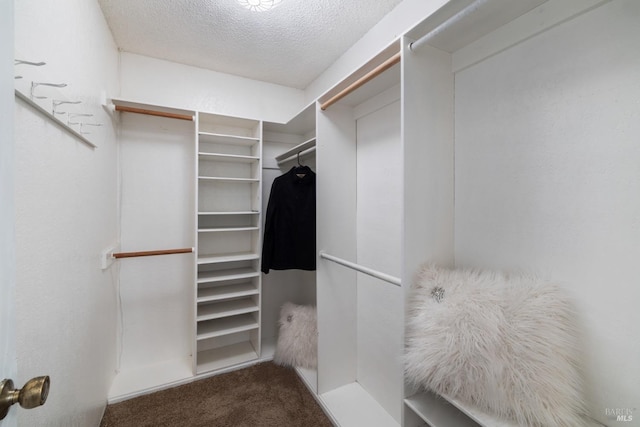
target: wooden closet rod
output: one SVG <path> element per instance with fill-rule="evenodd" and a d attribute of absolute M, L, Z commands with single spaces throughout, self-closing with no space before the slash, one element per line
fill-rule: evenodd
<path fill-rule="evenodd" d="M 115 108 L 116 111 L 129 112 L 148 115 L 157 116 L 176 119 L 184 120 L 193 121 L 193 116 L 175 113 L 171 113 L 146 109 L 116 105 Z"/>
<path fill-rule="evenodd" d="M 114 253 L 113 257 L 117 259 L 120 258 L 139 257 L 148 256 L 163 255 L 174 254 L 189 253 L 194 252 L 194 248 L 180 248 L 178 249 L 158 250 L 150 251 L 128 252 Z"/>
<path fill-rule="evenodd" d="M 326 110 L 327 108 L 365 84 L 401 61 L 401 52 L 398 52 L 369 72 L 364 75 L 341 91 L 320 105 L 321 110 Z"/>

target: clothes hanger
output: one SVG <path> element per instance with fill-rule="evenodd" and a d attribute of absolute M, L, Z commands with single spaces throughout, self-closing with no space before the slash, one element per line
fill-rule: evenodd
<path fill-rule="evenodd" d="M 299 178 L 306 176 L 306 175 L 309 170 L 309 168 L 301 163 L 300 160 L 300 150 L 297 154 L 297 166 L 296 166 L 294 171 Z"/>

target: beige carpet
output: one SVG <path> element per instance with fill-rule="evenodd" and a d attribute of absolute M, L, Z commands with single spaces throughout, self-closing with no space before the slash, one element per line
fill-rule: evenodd
<path fill-rule="evenodd" d="M 331 423 L 293 369 L 283 367 L 267 362 L 244 369 L 198 381 L 185 385 L 143 396 L 107 406 L 102 422 L 101 427 L 231 427 L 332 427 Z"/>

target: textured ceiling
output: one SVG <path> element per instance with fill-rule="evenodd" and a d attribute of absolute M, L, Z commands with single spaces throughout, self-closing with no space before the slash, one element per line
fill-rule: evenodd
<path fill-rule="evenodd" d="M 246 10 L 234 0 L 98 0 L 119 48 L 125 51 L 301 89 L 305 88 L 321 73 L 402 0 L 284 0 L 274 9 L 264 12 Z"/>

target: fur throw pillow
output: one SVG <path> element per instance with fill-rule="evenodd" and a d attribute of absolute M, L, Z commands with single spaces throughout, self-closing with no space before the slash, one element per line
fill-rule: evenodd
<path fill-rule="evenodd" d="M 282 307 L 280 313 L 279 326 L 279 333 L 274 358 L 274 363 L 285 366 L 296 366 L 314 369 L 317 365 L 317 316 L 316 307 L 310 306 L 296 305 L 287 301 Z"/>
<path fill-rule="evenodd" d="M 582 386 L 577 328 L 574 323 L 575 317 L 568 301 L 558 286 L 527 276 L 475 270 L 454 270 L 424 265 L 410 295 L 406 341 L 405 372 L 407 380 L 415 386 L 421 387 L 474 404 L 479 408 L 493 414 L 514 420 L 521 426 L 581 426 L 585 407 Z"/>

